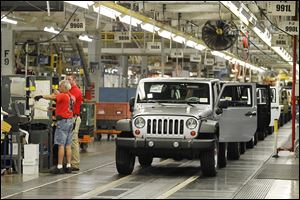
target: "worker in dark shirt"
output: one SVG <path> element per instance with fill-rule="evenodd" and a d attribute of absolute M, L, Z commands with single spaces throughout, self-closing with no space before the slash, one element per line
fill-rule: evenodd
<path fill-rule="evenodd" d="M 71 165 L 71 159 L 72 153 L 71 146 L 72 132 L 74 123 L 73 116 L 73 110 L 75 99 L 73 95 L 68 91 L 72 88 L 69 82 L 64 80 L 59 83 L 59 93 L 54 94 L 50 95 L 40 95 L 33 98 L 37 101 L 42 98 L 49 100 L 56 100 L 56 114 L 57 126 L 55 132 L 54 140 L 54 144 L 58 144 L 58 165 L 50 172 L 55 174 L 70 173 L 72 172 Z M 63 168 L 63 159 L 66 150 L 67 165 L 65 171 Z"/>
<path fill-rule="evenodd" d="M 82 93 L 76 83 L 76 76 L 74 75 L 69 75 L 66 77 L 66 81 L 67 79 L 71 85 L 71 89 L 69 92 L 75 97 L 74 112 L 74 116 L 75 126 L 73 130 L 72 139 L 72 146 L 71 144 L 72 152 L 72 156 L 71 163 L 72 169 L 73 171 L 77 171 L 79 170 L 80 160 L 79 148 L 78 135 L 79 130 L 81 121 L 80 114 L 80 107 L 83 101 L 82 94 Z"/>

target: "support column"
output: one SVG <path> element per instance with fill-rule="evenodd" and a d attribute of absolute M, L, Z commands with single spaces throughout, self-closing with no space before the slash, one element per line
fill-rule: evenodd
<path fill-rule="evenodd" d="M 122 81 L 121 86 L 124 87 L 128 87 L 128 56 L 126 55 L 122 55 L 119 57 L 119 61 L 122 71 Z"/>
<path fill-rule="evenodd" d="M 161 67 L 162 71 L 161 72 L 161 76 L 164 77 L 165 71 L 165 56 L 166 58 L 165 54 L 165 50 L 164 39 L 165 38 L 161 37 Z"/>
<path fill-rule="evenodd" d="M 95 33 L 99 36 L 98 38 L 100 39 L 96 40 L 92 40 L 94 41 L 88 43 L 88 60 L 90 67 L 94 67 L 93 68 L 93 73 L 90 73 L 90 77 L 92 82 L 94 82 L 95 86 L 95 101 L 99 101 L 99 88 L 104 86 L 104 72 L 103 65 L 101 61 L 101 33 L 102 32 L 98 31 Z M 91 65 L 92 62 L 92 66 Z"/>
<path fill-rule="evenodd" d="M 148 65 L 148 56 L 142 56 L 141 72 L 141 78 L 145 78 L 148 77 L 148 67 L 147 69 Z"/>
<path fill-rule="evenodd" d="M 15 66 L 14 47 L 15 42 L 14 39 L 14 31 L 9 29 L 1 29 L 1 75 L 11 75 L 15 74 Z"/>

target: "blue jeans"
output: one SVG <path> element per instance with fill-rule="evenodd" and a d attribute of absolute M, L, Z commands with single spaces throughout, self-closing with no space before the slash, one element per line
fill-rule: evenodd
<path fill-rule="evenodd" d="M 73 118 L 69 118 L 71 119 L 64 119 L 57 121 L 57 126 L 55 131 L 54 144 L 63 145 L 70 145 L 72 141 L 72 133 L 74 121 Z"/>

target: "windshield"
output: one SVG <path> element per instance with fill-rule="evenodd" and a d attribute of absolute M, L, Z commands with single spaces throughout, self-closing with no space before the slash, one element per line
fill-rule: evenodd
<path fill-rule="evenodd" d="M 139 85 L 138 92 L 137 102 L 140 103 L 182 103 L 205 104 L 210 104 L 209 83 L 197 83 L 175 82 L 145 82 Z"/>

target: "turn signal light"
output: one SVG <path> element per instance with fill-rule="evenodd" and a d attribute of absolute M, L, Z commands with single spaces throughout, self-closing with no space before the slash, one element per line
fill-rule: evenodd
<path fill-rule="evenodd" d="M 195 136 L 196 134 L 196 132 L 194 131 L 192 131 L 190 132 L 191 136 Z"/>
<path fill-rule="evenodd" d="M 140 134 L 140 130 L 135 130 L 135 134 L 138 135 Z"/>

